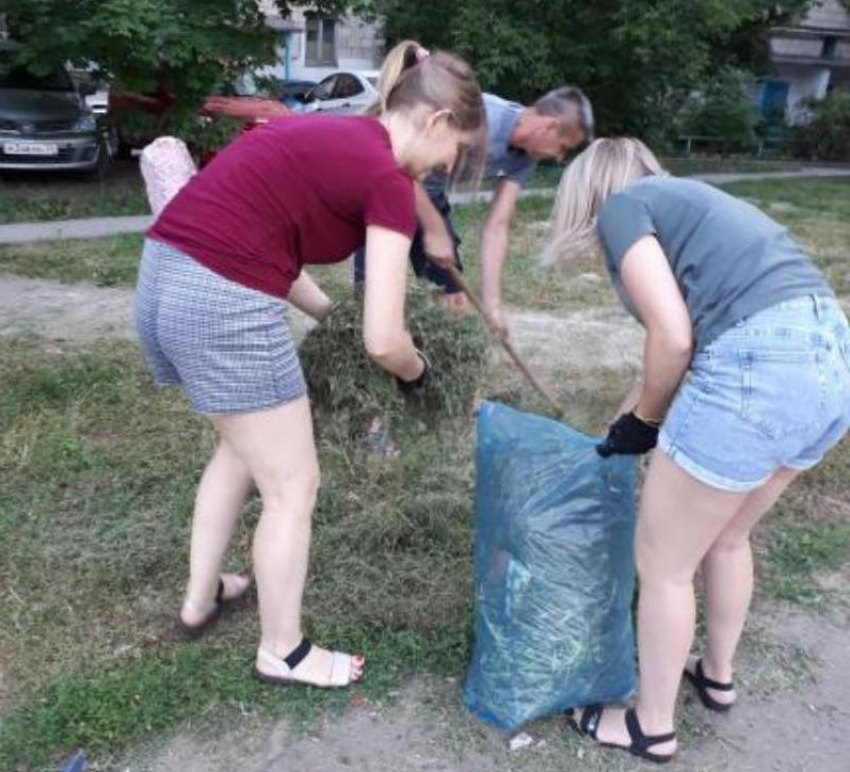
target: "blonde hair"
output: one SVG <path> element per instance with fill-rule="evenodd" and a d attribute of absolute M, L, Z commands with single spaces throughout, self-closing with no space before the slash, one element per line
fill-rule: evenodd
<path fill-rule="evenodd" d="M 480 87 L 472 68 L 461 58 L 442 51 L 430 53 L 416 41 L 406 40 L 393 47 L 385 58 L 378 80 L 379 98 L 364 111 L 367 115 L 376 116 L 395 111 L 410 111 L 422 105 L 438 110 L 448 110 L 452 122 L 459 130 L 473 134 L 471 147 L 462 154 L 452 175 L 476 180 L 480 178 L 486 156 L 487 134 L 486 114 Z"/>
<path fill-rule="evenodd" d="M 404 71 L 415 66 L 429 56 L 429 52 L 415 40 L 404 40 L 396 45 L 389 51 L 384 59 L 377 82 L 378 98 L 363 111 L 365 115 L 378 116 L 385 111 L 387 98 L 391 90 L 396 84 Z"/>
<path fill-rule="evenodd" d="M 581 254 L 597 247 L 596 226 L 598 215 L 605 201 L 612 195 L 622 190 L 633 181 L 648 176 L 664 176 L 668 174 L 648 147 L 638 139 L 623 137 L 597 139 L 569 164 L 562 176 L 552 214 L 552 234 L 542 253 L 543 262 L 551 264 L 559 260 Z"/>

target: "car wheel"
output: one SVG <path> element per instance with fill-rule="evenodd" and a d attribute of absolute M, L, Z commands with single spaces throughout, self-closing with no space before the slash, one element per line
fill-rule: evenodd
<path fill-rule="evenodd" d="M 102 180 L 108 173 L 112 165 L 114 156 L 111 151 L 108 138 L 102 137 L 98 147 L 96 163 L 85 172 L 86 179 L 94 180 Z"/>

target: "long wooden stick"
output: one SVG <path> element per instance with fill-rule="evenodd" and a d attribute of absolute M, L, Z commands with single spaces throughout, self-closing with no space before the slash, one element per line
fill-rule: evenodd
<path fill-rule="evenodd" d="M 559 418 L 563 418 L 565 413 L 555 400 L 531 372 L 519 356 L 510 341 L 495 332 L 491 331 L 506 352 L 528 382 L 548 404 Z M 456 267 L 452 265 L 445 266 L 440 263 L 440 267 L 447 271 L 455 284 L 466 296 L 482 317 L 487 325 L 488 329 L 490 329 L 486 312 L 478 298 L 471 290 Z"/>

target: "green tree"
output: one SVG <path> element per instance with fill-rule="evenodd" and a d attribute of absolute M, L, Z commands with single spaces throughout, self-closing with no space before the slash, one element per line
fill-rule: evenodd
<path fill-rule="evenodd" d="M 0 0 L 0 18 L 4 17 L 10 36 L 19 43 L 18 60 L 36 73 L 50 71 L 59 61 L 94 69 L 94 73 L 109 79 L 116 91 L 151 92 L 165 88 L 175 99 L 162 128 L 166 130 L 189 127 L 199 106 L 214 87 L 233 82 L 240 72 L 274 63 L 276 34 L 265 25 L 259 0 L 69 0 Z M 319 12 L 333 14 L 341 12 L 349 4 L 338 0 L 322 0 L 301 4 Z M 281 16 L 289 15 L 292 4 L 285 0 L 275 0 Z"/>
<path fill-rule="evenodd" d="M 850 92 L 836 89 L 823 100 L 810 100 L 806 106 L 810 114 L 808 122 L 795 127 L 792 132 L 797 152 L 808 157 L 823 159 L 846 161 L 850 160 Z"/>
<path fill-rule="evenodd" d="M 751 145 L 755 140 L 755 126 L 759 119 L 758 111 L 747 93 L 747 76 L 739 70 L 724 68 L 707 82 L 703 90 L 693 94 L 686 102 L 679 117 L 679 128 L 682 133 L 723 139 L 730 148 Z"/>
<path fill-rule="evenodd" d="M 380 0 L 374 5 L 385 14 L 388 43 L 406 36 L 418 39 L 424 44 L 455 49 L 473 63 L 484 87 L 505 96 L 529 102 L 551 87 L 567 82 L 582 86 L 593 99 L 601 132 L 635 133 L 653 140 L 669 135 L 673 124 L 671 119 L 694 91 L 702 88 L 724 65 L 761 71 L 766 68 L 767 32 L 771 26 L 797 17 L 808 8 L 812 0 L 595 0 L 465 0 L 461 3 L 433 0 L 427 6 L 402 0 Z"/>

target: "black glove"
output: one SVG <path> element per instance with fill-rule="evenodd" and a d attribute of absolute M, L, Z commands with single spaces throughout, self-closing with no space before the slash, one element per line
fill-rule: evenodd
<path fill-rule="evenodd" d="M 398 388 L 401 394 L 406 396 L 417 390 L 424 388 L 429 376 L 431 369 L 430 363 L 423 353 L 417 349 L 416 352 L 418 356 L 422 361 L 424 366 L 422 373 L 414 380 L 410 381 L 406 381 L 396 376 L 396 380 Z"/>
<path fill-rule="evenodd" d="M 659 427 L 646 422 L 636 416 L 633 411 L 623 415 L 610 426 L 607 438 L 595 448 L 601 457 L 606 458 L 615 454 L 634 455 L 643 454 L 654 448 L 657 443 Z"/>

